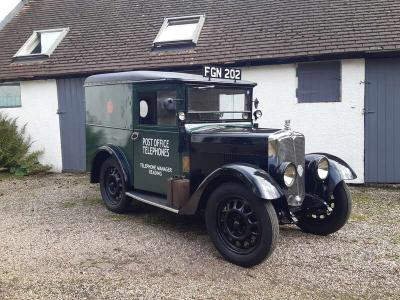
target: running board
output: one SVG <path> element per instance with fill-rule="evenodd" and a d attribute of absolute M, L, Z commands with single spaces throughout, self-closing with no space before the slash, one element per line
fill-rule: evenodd
<path fill-rule="evenodd" d="M 177 214 L 179 213 L 179 210 L 178 210 L 167 205 L 167 199 L 163 197 L 151 195 L 148 194 L 135 191 L 126 192 L 127 196 L 141 202 L 160 208 Z"/>

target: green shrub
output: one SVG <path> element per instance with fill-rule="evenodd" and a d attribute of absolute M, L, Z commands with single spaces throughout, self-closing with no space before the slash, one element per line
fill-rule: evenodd
<path fill-rule="evenodd" d="M 20 130 L 17 125 L 17 118 L 12 118 L 0 113 L 0 170 L 3 169 L 13 174 L 22 176 L 27 175 L 45 172 L 51 169 L 49 166 L 41 165 L 38 160 L 43 153 L 43 151 L 29 151 L 32 145 L 31 138 L 25 135 L 26 131 L 26 123 Z"/>

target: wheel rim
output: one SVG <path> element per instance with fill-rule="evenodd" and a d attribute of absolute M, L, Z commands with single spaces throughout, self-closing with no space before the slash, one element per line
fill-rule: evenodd
<path fill-rule="evenodd" d="M 325 221 L 329 219 L 330 219 L 335 212 L 335 199 L 332 195 L 327 203 L 328 210 L 327 211 L 323 211 L 316 213 L 311 214 L 307 217 L 315 220 Z"/>
<path fill-rule="evenodd" d="M 248 201 L 240 198 L 230 198 L 221 202 L 217 209 L 217 230 L 220 237 L 231 250 L 239 254 L 247 254 L 253 251 L 258 245 L 260 241 L 261 231 L 261 225 Z"/>
<path fill-rule="evenodd" d="M 123 181 L 121 175 L 118 170 L 118 169 L 114 167 L 111 167 L 106 170 L 105 179 L 104 178 L 105 184 L 105 190 L 108 197 L 107 197 L 110 203 L 110 204 L 115 205 L 119 204 L 122 200 L 123 198 Z"/>

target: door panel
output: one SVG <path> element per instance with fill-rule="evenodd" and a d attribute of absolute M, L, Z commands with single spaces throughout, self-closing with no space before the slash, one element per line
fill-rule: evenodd
<path fill-rule="evenodd" d="M 366 61 L 366 84 L 365 107 L 365 174 L 366 182 L 371 183 L 400 183 L 400 81 L 400 58 L 391 58 L 389 59 L 370 59 Z"/>
<path fill-rule="evenodd" d="M 164 85 L 156 84 L 135 88 L 134 99 L 134 131 L 132 135 L 134 146 L 134 189 L 166 195 L 167 191 L 167 183 L 168 179 L 180 175 L 181 165 L 181 156 L 179 150 L 179 132 L 177 124 L 177 107 L 182 104 L 177 104 L 178 98 L 182 99 L 182 93 L 176 85 Z"/>
<path fill-rule="evenodd" d="M 159 131 L 151 129 L 135 129 L 138 135 L 137 139 L 134 142 L 134 156 L 135 160 L 134 167 L 134 183 L 135 189 L 143 190 L 162 194 L 166 194 L 167 190 L 167 180 L 172 177 L 180 174 L 179 145 L 179 134 L 175 131 Z"/>
<path fill-rule="evenodd" d="M 59 107 L 58 113 L 60 117 L 60 127 L 63 171 L 74 172 L 82 172 L 86 169 L 85 160 L 86 156 L 85 135 L 85 105 L 84 78 L 72 78 L 70 79 L 63 79 L 57 80 L 57 84 Z"/>

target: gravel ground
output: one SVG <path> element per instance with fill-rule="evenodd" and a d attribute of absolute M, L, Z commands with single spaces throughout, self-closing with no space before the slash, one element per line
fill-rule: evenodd
<path fill-rule="evenodd" d="M 329 237 L 319 237 L 302 233 L 294 226 L 280 227 L 281 233 L 277 249 L 267 262 L 251 269 L 243 269 L 225 262 L 211 244 L 201 218 L 181 217 L 154 208 L 146 207 L 129 215 L 116 215 L 107 211 L 101 202 L 97 186 L 89 184 L 86 175 L 50 175 L 46 176 L 20 179 L 0 177 L 0 299 L 239 299 L 359 299 L 400 299 L 400 189 L 390 188 L 352 188 L 354 203 L 353 215 L 350 222 L 343 230 Z"/>

